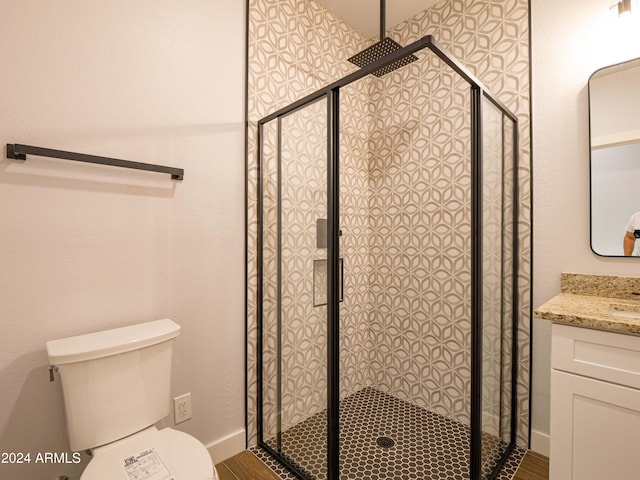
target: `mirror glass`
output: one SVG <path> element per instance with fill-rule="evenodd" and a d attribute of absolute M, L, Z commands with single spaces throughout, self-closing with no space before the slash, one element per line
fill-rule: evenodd
<path fill-rule="evenodd" d="M 604 256 L 640 256 L 640 58 L 603 68 L 595 72 L 589 79 L 590 141 L 591 153 L 591 248 L 596 254 Z"/>

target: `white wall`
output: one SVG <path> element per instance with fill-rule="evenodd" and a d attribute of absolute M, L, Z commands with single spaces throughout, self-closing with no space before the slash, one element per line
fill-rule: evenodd
<path fill-rule="evenodd" d="M 592 186 L 591 190 L 592 202 L 592 248 L 597 254 L 623 256 L 623 239 L 630 218 L 634 213 L 640 210 L 640 200 L 638 196 L 638 179 L 640 179 L 640 142 L 628 144 L 618 145 L 593 150 L 591 154 Z M 632 85 L 640 86 L 640 82 Z"/>
<path fill-rule="evenodd" d="M 35 0 L 3 0 L 0 4 L 0 144 L 21 143 L 185 168 L 184 182 L 172 181 L 168 175 L 35 157 L 23 163 L 0 156 L 0 386 L 0 452 L 63 452 L 68 450 L 61 399 L 60 382 L 48 383 L 46 340 L 169 316 L 184 327 L 175 347 L 172 394 L 193 393 L 193 419 L 177 426 L 209 445 L 244 429 L 244 103 L 244 2 L 240 0 L 137 0 L 43 2 Z M 0 478 L 53 478 L 65 474 L 77 479 L 78 465 L 0 465 Z"/>
<path fill-rule="evenodd" d="M 591 141 L 593 147 L 601 147 L 611 144 L 633 141 L 637 141 L 640 137 L 640 95 L 640 89 L 626 88 L 621 88 L 621 85 L 634 86 L 640 85 L 640 65 L 636 62 L 631 62 L 636 68 L 631 68 L 628 63 L 624 63 L 614 68 L 609 68 L 590 79 Z"/>
<path fill-rule="evenodd" d="M 640 263 L 635 260 L 599 257 L 590 251 L 589 240 L 590 223 L 589 212 L 589 152 L 587 82 L 590 75 L 601 67 L 640 56 L 640 12 L 629 18 L 618 19 L 610 14 L 608 8 L 614 2 L 601 0 L 569 0 L 562 2 L 551 0 L 531 0 L 532 37 L 533 189 L 534 262 L 533 269 L 533 307 L 538 306 L 560 292 L 560 272 L 600 273 L 627 275 L 639 275 Z M 550 322 L 534 319 L 533 344 L 532 428 L 534 432 L 549 433 L 549 358 Z"/>

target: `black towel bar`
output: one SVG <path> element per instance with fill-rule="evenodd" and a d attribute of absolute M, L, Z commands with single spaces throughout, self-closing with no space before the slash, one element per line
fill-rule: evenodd
<path fill-rule="evenodd" d="M 44 148 L 18 144 L 7 144 L 7 157 L 19 160 L 26 160 L 26 155 L 28 154 L 91 163 L 143 170 L 170 174 L 172 179 L 179 180 L 183 180 L 184 174 L 183 169 L 159 165 L 136 162 L 106 157 L 97 156 Z"/>

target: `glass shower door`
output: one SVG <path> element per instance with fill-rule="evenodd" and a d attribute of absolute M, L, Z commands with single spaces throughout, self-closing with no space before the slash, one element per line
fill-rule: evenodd
<path fill-rule="evenodd" d="M 514 336 L 513 323 L 516 312 L 514 308 L 514 267 L 515 261 L 514 232 L 514 187 L 515 177 L 514 126 L 513 122 L 489 101 L 485 97 L 483 101 L 482 209 L 482 409 L 481 428 L 482 460 L 481 479 L 494 478 L 496 466 L 503 460 L 504 455 L 515 440 L 512 430 L 513 404 L 512 378 L 513 342 Z"/>
<path fill-rule="evenodd" d="M 295 469 L 317 480 L 327 479 L 327 215 L 328 114 L 327 96 L 262 125 L 261 139 L 263 214 L 263 286 L 263 370 L 263 408 L 262 423 L 264 444 Z"/>

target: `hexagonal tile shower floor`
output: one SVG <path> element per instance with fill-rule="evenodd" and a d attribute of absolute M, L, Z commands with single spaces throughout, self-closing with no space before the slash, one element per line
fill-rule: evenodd
<path fill-rule="evenodd" d="M 341 480 L 380 480 L 385 479 L 418 480 L 462 480 L 469 477 L 469 428 L 465 425 L 371 388 L 367 387 L 341 401 L 341 431 L 340 435 L 341 453 Z M 326 480 L 326 413 L 321 411 L 282 433 L 282 444 L 288 458 L 305 470 L 311 479 Z M 525 453 L 524 449 L 516 447 L 499 474 L 497 480 L 508 480 L 513 477 Z M 262 449 L 254 447 L 252 451 L 282 478 L 295 480 L 294 476 Z M 494 453 L 505 446 L 498 439 L 489 435 L 484 435 L 485 449 Z M 483 462 L 487 475 L 495 463 Z M 275 441 L 267 440 L 268 444 L 275 445 Z"/>

